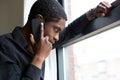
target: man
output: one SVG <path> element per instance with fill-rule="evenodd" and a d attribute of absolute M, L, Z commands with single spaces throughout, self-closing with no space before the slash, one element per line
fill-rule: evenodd
<path fill-rule="evenodd" d="M 12 33 L 7 34 L 0 36 L 0 80 L 43 80 L 44 78 L 44 74 L 45 60 L 49 55 L 52 48 L 60 47 L 61 46 L 69 40 L 79 34 L 87 24 L 91 22 L 94 18 L 105 16 L 111 6 L 111 5 L 106 2 L 104 2 L 100 3 L 97 7 L 89 11 L 74 21 L 65 28 L 64 28 L 67 18 L 65 13 L 61 5 L 55 0 L 37 0 L 33 5 L 30 12 L 27 23 L 26 24 L 24 27 L 16 27 Z M 32 32 L 32 20 L 35 19 L 43 19 L 43 23 L 41 23 L 40 28 L 39 37 L 38 41 L 35 40 L 33 35 Z"/>

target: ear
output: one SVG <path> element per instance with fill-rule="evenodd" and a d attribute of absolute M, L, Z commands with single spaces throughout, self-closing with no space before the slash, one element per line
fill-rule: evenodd
<path fill-rule="evenodd" d="M 43 19 L 43 16 L 41 14 L 37 14 L 35 17 L 35 18 L 39 18 Z"/>

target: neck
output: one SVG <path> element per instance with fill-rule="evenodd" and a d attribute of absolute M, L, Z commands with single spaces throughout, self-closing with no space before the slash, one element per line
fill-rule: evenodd
<path fill-rule="evenodd" d="M 29 22 L 28 21 L 24 27 L 23 25 L 23 29 L 22 27 L 21 31 L 25 39 L 29 42 L 30 40 L 31 26 L 31 23 Z"/>
<path fill-rule="evenodd" d="M 27 41 L 29 44 L 28 50 L 33 54 L 34 54 L 32 48 L 31 44 L 30 43 L 30 35 L 32 31 L 31 28 L 31 23 L 29 21 L 28 24 L 27 22 L 25 26 L 23 26 L 23 29 L 22 27 L 21 31 L 24 37 Z"/>

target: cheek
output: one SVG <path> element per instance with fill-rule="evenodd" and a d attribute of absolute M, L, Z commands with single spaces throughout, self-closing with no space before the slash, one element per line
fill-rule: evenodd
<path fill-rule="evenodd" d="M 53 30 L 49 28 L 45 28 L 44 33 L 44 35 L 49 37 L 50 39 L 54 34 Z"/>

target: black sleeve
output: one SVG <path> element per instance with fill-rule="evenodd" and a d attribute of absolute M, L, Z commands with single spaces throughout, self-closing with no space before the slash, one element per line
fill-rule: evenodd
<path fill-rule="evenodd" d="M 78 18 L 71 23 L 62 31 L 61 31 L 59 39 L 59 41 L 53 45 L 53 48 L 56 48 L 61 46 L 65 43 L 69 41 L 69 40 L 73 38 L 82 32 L 82 31 L 88 24 L 89 23 L 91 22 L 87 19 L 86 14 L 84 14 Z"/>
<path fill-rule="evenodd" d="M 43 70 L 44 72 L 43 68 L 41 69 L 40 69 L 33 65 L 29 63 L 28 57 L 26 57 L 23 55 L 24 53 L 23 51 L 23 54 L 20 53 L 21 51 L 22 53 L 21 49 L 20 52 L 18 51 L 17 52 L 17 47 L 15 50 L 13 46 L 14 45 L 10 46 L 6 43 L 8 42 L 4 42 L 7 44 L 3 44 L 1 43 L 5 41 L 5 40 L 1 38 L 0 39 L 1 40 L 2 40 L 0 43 L 0 80 L 43 80 Z"/>
<path fill-rule="evenodd" d="M 34 66 L 35 65 L 30 64 L 28 68 L 25 72 L 21 72 L 21 71 L 17 65 L 10 62 L 6 62 L 4 63 L 0 63 L 0 80 L 42 80 L 44 79 L 40 79 L 41 74 L 41 70 Z"/>

